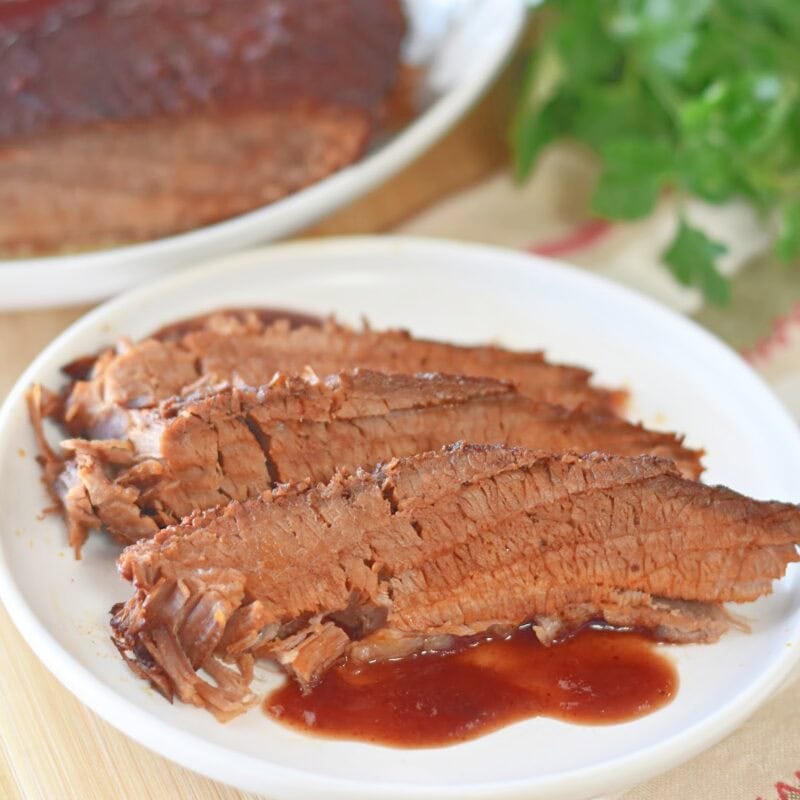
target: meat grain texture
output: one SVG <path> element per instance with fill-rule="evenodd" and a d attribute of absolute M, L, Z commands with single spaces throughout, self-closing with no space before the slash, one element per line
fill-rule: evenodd
<path fill-rule="evenodd" d="M 222 721 L 239 714 L 258 699 L 250 687 L 256 658 L 273 658 L 306 688 L 342 656 L 370 660 L 449 646 L 453 638 L 507 630 L 531 619 L 541 640 L 549 643 L 564 629 L 593 619 L 654 629 L 661 638 L 676 641 L 714 641 L 731 623 L 720 603 L 750 601 L 767 593 L 798 555 L 800 512 L 794 505 L 751 500 L 723 487 L 710 487 L 681 477 L 671 462 L 650 456 L 557 455 L 510 447 L 455 445 L 433 453 L 390 461 L 371 472 L 337 473 L 327 485 L 287 487 L 196 515 L 126 549 L 119 560 L 120 573 L 135 586 L 133 598 L 116 608 L 112 623 L 115 642 L 133 670 L 168 696 L 209 709 Z"/>
<path fill-rule="evenodd" d="M 605 452 L 624 455 L 651 454 L 673 459 L 685 475 L 697 478 L 701 472 L 700 453 L 689 449 L 674 434 L 653 432 L 605 413 L 565 408 L 526 398 L 507 383 L 491 379 L 427 374 L 408 377 L 355 369 L 324 378 L 276 376 L 269 385 L 256 389 L 225 388 L 161 402 L 156 408 L 125 410 L 125 436 L 112 439 L 72 439 L 61 442 L 69 457 L 50 469 L 52 490 L 64 509 L 71 544 L 78 552 L 90 530 L 103 528 L 125 544 L 150 536 L 194 511 L 256 496 L 279 483 L 328 481 L 338 468 L 367 467 L 395 456 L 409 456 L 461 440 L 484 444 L 503 443 L 554 451 Z"/>
<path fill-rule="evenodd" d="M 375 331 L 367 327 L 358 331 L 330 320 L 321 325 L 291 326 L 286 320 L 267 324 L 256 314 L 219 313 L 209 316 L 183 333 L 162 338 L 151 337 L 137 343 L 124 341 L 106 350 L 89 363 L 80 362 L 81 377 L 68 387 L 59 419 L 73 435 L 85 438 L 112 438 L 124 436 L 128 424 L 127 409 L 154 408 L 161 401 L 221 383 L 244 386 L 259 386 L 269 382 L 276 373 L 302 374 L 308 367 L 321 377 L 354 367 L 397 374 L 440 373 L 507 380 L 530 399 L 610 414 L 617 412 L 626 394 L 590 384 L 591 373 L 581 368 L 547 362 L 541 352 L 514 351 L 494 346 L 461 346 L 417 338 L 402 330 Z"/>

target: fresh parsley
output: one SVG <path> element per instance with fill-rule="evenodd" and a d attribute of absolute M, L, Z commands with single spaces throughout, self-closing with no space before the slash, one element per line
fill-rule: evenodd
<path fill-rule="evenodd" d="M 747 198 L 776 230 L 775 251 L 784 262 L 800 258 L 800 2 L 796 0 L 544 0 L 541 36 L 530 57 L 511 133 L 516 174 L 522 180 L 531 172 L 542 149 L 557 138 L 570 137 L 586 144 L 599 155 L 603 167 L 591 202 L 593 213 L 611 220 L 632 220 L 649 214 L 663 189 L 674 190 L 679 200 L 691 195 L 716 204 L 738 196 Z M 689 222 L 682 211 L 676 235 L 662 258 L 679 282 L 700 288 L 711 303 L 724 304 L 729 296 L 728 282 L 716 265 L 725 248 Z"/>

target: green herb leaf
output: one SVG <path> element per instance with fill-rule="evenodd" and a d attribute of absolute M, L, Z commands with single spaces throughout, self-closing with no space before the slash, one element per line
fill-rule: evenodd
<path fill-rule="evenodd" d="M 712 0 L 621 0 L 621 2 L 605 3 L 606 7 L 616 7 L 611 18 L 611 28 L 617 35 L 628 36 L 640 36 L 665 31 L 686 29 L 695 25 L 706 16 L 713 4 Z"/>
<path fill-rule="evenodd" d="M 682 113 L 683 126 L 686 133 L 695 137 L 703 137 L 706 141 L 715 142 L 734 151 L 751 154 L 763 153 L 773 146 L 776 140 L 782 137 L 782 128 L 796 98 L 798 87 L 775 74 L 760 72 L 722 78 L 715 82 L 696 100 L 688 101 Z"/>
<path fill-rule="evenodd" d="M 558 0 L 547 4 L 556 12 L 558 21 L 551 30 L 553 36 L 548 38 L 560 55 L 563 63 L 568 66 L 567 77 L 571 85 L 601 82 L 613 77 L 617 70 L 622 53 L 618 44 L 610 36 L 598 35 L 604 28 L 604 3 L 581 0 Z"/>
<path fill-rule="evenodd" d="M 543 48 L 529 64 L 525 76 L 522 96 L 512 126 L 512 145 L 515 156 L 515 172 L 519 180 L 525 177 L 530 173 L 541 149 L 559 134 L 559 127 L 555 105 L 551 102 L 563 78 L 563 71 L 559 56 L 553 47 Z"/>
<path fill-rule="evenodd" d="M 541 151 L 545 146 L 558 137 L 559 130 L 553 119 L 554 115 L 545 108 L 537 114 L 530 113 L 520 114 L 512 130 L 512 144 L 514 155 L 514 169 L 517 180 L 522 180 L 528 176 L 532 170 Z"/>
<path fill-rule="evenodd" d="M 570 121 L 569 133 L 599 151 L 615 140 L 635 138 L 669 139 L 667 134 L 669 122 L 659 104 L 643 85 L 610 83 L 592 89 L 576 88 L 570 94 L 576 112 Z"/>
<path fill-rule="evenodd" d="M 705 200 L 712 203 L 721 202 L 731 198 L 740 188 L 737 167 L 724 149 L 704 141 L 688 140 L 676 157 L 676 164 L 679 183 L 683 188 Z"/>
<path fill-rule="evenodd" d="M 603 149 L 602 154 L 605 167 L 591 201 L 592 210 L 596 214 L 613 219 L 635 219 L 644 216 L 652 211 L 656 204 L 661 186 L 669 178 L 672 168 L 672 154 L 667 143 L 646 139 L 626 139 L 609 142 Z"/>
<path fill-rule="evenodd" d="M 800 199 L 796 199 L 788 203 L 780 210 L 778 238 L 777 243 L 777 251 L 780 258 L 785 261 L 791 261 L 800 257 Z"/>
<path fill-rule="evenodd" d="M 672 77 L 682 76 L 687 73 L 700 40 L 698 27 L 708 14 L 712 4 L 711 0 L 622 0 L 615 3 L 606 4 L 616 8 L 610 16 L 609 30 L 617 39 L 626 40 L 640 63 L 648 68 Z"/>
<path fill-rule="evenodd" d="M 728 251 L 726 246 L 707 237 L 704 232 L 690 225 L 682 218 L 675 238 L 663 255 L 663 259 L 677 280 L 683 285 L 696 287 L 701 289 L 706 299 L 713 303 L 720 305 L 726 304 L 730 298 L 729 282 L 717 269 L 716 260 Z"/>
<path fill-rule="evenodd" d="M 613 170 L 630 174 L 645 175 L 660 179 L 671 172 L 673 161 L 673 155 L 669 143 L 657 139 L 627 138 L 608 142 L 601 150 L 601 154 L 605 163 Z"/>
<path fill-rule="evenodd" d="M 716 204 L 744 196 L 765 217 L 777 214 L 780 225 L 775 247 L 782 259 L 800 258 L 800 210 L 800 1 L 791 0 L 545 0 L 541 42 L 530 59 L 530 74 L 520 99 L 512 143 L 518 175 L 528 175 L 545 144 L 566 136 L 584 143 L 598 154 L 603 168 L 591 203 L 594 213 L 613 219 L 634 219 L 650 212 L 665 186 Z M 707 254 L 690 270 L 679 231 L 671 268 L 677 277 L 720 300 L 726 295 L 725 283 L 713 267 L 716 256 L 694 242 L 696 249 Z"/>
<path fill-rule="evenodd" d="M 591 210 L 595 215 L 616 220 L 632 220 L 642 218 L 653 210 L 658 200 L 659 184 L 655 181 L 646 178 L 642 179 L 628 175 L 605 171 L 601 176 L 591 199 Z"/>

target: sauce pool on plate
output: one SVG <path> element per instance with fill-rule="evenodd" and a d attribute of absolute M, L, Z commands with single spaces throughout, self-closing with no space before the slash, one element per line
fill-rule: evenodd
<path fill-rule="evenodd" d="M 431 747 L 460 743 L 529 717 L 546 716 L 574 723 L 607 724 L 631 720 L 662 708 L 674 697 L 678 684 L 677 671 L 652 640 L 639 633 L 587 628 L 553 647 L 542 647 L 529 627 L 523 627 L 507 638 L 475 642 L 448 653 L 418 655 L 399 660 L 360 665 L 347 662 L 329 671 L 313 691 L 304 696 L 295 681 L 288 682 L 268 696 L 263 706 L 267 714 L 285 725 L 318 735 L 402 747 Z"/>

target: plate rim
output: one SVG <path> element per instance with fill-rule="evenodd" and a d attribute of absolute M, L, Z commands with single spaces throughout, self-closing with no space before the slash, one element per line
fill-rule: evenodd
<path fill-rule="evenodd" d="M 65 288 L 87 271 L 134 269 L 140 278 L 148 278 L 147 262 L 157 262 L 166 270 L 183 270 L 194 266 L 187 259 L 203 249 L 213 250 L 212 256 L 220 257 L 287 236 L 369 192 L 424 153 L 445 135 L 483 95 L 509 59 L 522 32 L 528 11 L 527 0 L 494 0 L 504 7 L 506 25 L 482 68 L 444 93 L 390 141 L 323 179 L 285 197 L 233 217 L 168 236 L 85 252 L 14 258 L 0 258 L 0 287 L 22 283 L 25 287 L 11 302 L 0 299 L 0 309 L 19 309 L 71 305 L 103 299 L 116 292 L 137 287 L 135 278 L 105 277 L 100 289 L 72 286 L 59 301 L 42 300 L 35 289 L 39 281 L 51 278 L 54 270 Z M 265 235 L 258 228 L 274 225 L 278 231 Z"/>
<path fill-rule="evenodd" d="M 247 774 L 266 771 L 273 787 L 286 791 L 311 790 L 321 797 L 374 798 L 378 791 L 383 798 L 427 798 L 439 800 L 476 797 L 519 798 L 535 790 L 553 791 L 566 783 L 571 790 L 599 781 L 611 784 L 623 774 L 620 789 L 664 771 L 703 751 L 734 729 L 777 689 L 800 658 L 800 626 L 786 634 L 793 646 L 785 648 L 758 680 L 751 682 L 739 695 L 703 720 L 652 745 L 595 766 L 557 773 L 553 776 L 464 784 L 381 783 L 326 776 L 262 760 L 182 731 L 176 736 L 173 726 L 143 710 L 99 680 L 58 642 L 28 605 L 8 566 L 3 540 L 0 535 L 0 597 L 14 625 L 48 670 L 75 696 L 107 722 L 148 749 L 209 778 L 250 791 L 264 791 L 264 786 L 245 779 L 231 781 L 231 764 L 248 765 Z M 42 350 L 15 383 L 0 409 L 0 443 L 8 434 L 9 425 L 24 399 L 25 391 L 42 367 L 76 335 L 101 323 L 128 305 L 236 269 L 244 271 L 278 265 L 286 254 L 322 261 L 331 254 L 340 258 L 348 252 L 375 256 L 402 247 L 408 259 L 421 252 L 453 256 L 468 252 L 505 269 L 539 270 L 546 275 L 558 275 L 558 281 L 587 285 L 599 298 L 614 297 L 618 302 L 639 307 L 702 340 L 707 349 L 749 381 L 764 403 L 772 407 L 773 421 L 785 428 L 788 439 L 800 454 L 800 428 L 766 382 L 735 351 L 697 323 L 648 297 L 596 274 L 557 261 L 506 248 L 424 237 L 386 236 L 358 236 L 303 240 L 248 250 L 214 260 L 191 271 L 175 273 L 103 303 L 78 319 Z"/>

